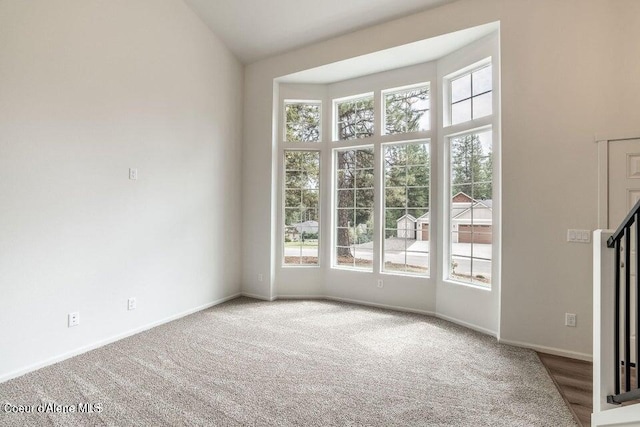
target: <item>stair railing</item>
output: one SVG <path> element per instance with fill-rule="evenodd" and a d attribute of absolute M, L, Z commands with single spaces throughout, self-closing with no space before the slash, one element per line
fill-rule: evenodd
<path fill-rule="evenodd" d="M 615 250 L 615 271 L 614 322 L 614 369 L 615 393 L 607 396 L 607 402 L 611 404 L 620 404 L 630 401 L 640 399 L 640 372 L 637 362 L 640 351 L 640 341 L 637 337 L 640 326 L 640 319 L 638 311 L 640 304 L 640 260 L 640 201 L 638 201 L 622 222 L 616 231 L 607 241 L 607 246 Z M 636 336 L 635 343 L 636 364 L 631 362 L 632 310 L 634 315 Z M 635 387 L 632 387 L 631 367 L 635 365 Z M 632 260 L 632 228 L 634 232 L 635 255 Z M 634 284 L 631 279 L 632 261 L 636 271 Z M 635 286 L 635 302 L 632 308 L 632 286 Z"/>

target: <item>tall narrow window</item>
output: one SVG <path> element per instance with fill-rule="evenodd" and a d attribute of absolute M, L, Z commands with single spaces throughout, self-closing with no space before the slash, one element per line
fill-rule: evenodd
<path fill-rule="evenodd" d="M 340 141 L 371 137 L 374 133 L 374 99 L 371 93 L 366 95 L 335 101 L 336 127 L 336 139 Z"/>
<path fill-rule="evenodd" d="M 430 115 L 429 84 L 424 84 L 416 87 L 387 91 L 383 92 L 384 100 L 384 112 L 385 134 L 392 134 L 425 131 L 430 129 Z"/>
<path fill-rule="evenodd" d="M 430 217 L 430 195 L 429 191 L 430 177 L 430 155 L 428 142 L 415 143 L 389 144 L 384 146 L 384 221 L 385 227 L 383 248 L 384 252 L 384 272 L 397 272 L 427 275 L 429 263 Z"/>
<path fill-rule="evenodd" d="M 491 285 L 493 229 L 493 190 L 492 131 L 486 130 L 449 138 L 450 178 L 451 199 L 449 216 L 450 230 L 450 279 L 487 287 Z"/>
<path fill-rule="evenodd" d="M 284 265 L 318 265 L 319 220 L 320 172 L 320 151 L 285 151 L 284 156 L 284 226 Z"/>
<path fill-rule="evenodd" d="M 321 103 L 318 101 L 307 101 L 303 102 L 291 101 L 285 101 L 285 115 L 284 138 L 284 142 L 316 142 L 320 141 L 321 119 Z"/>
<path fill-rule="evenodd" d="M 372 271 L 373 267 L 373 249 L 374 165 L 374 155 L 373 148 L 357 148 L 335 151 L 336 215 L 335 247 L 334 254 L 335 259 L 334 264 L 345 268 L 362 269 Z"/>
<path fill-rule="evenodd" d="M 492 65 L 487 65 L 469 73 L 455 78 L 450 81 L 450 116 L 452 125 L 487 116 L 492 114 Z"/>

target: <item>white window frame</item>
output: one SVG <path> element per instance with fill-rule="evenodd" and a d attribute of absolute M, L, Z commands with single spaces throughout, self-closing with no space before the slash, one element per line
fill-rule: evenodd
<path fill-rule="evenodd" d="M 454 71 L 442 76 L 440 83 L 442 94 L 441 110 L 442 124 L 441 146 L 443 152 L 441 156 L 443 173 L 439 175 L 442 177 L 441 208 L 442 226 L 440 231 L 442 240 L 442 250 L 440 266 L 441 271 L 439 275 L 442 282 L 491 292 L 500 286 L 501 225 L 500 218 L 501 203 L 500 198 L 500 126 L 499 91 L 499 66 L 496 62 L 496 57 L 490 53 L 477 52 L 482 57 L 477 60 L 469 59 L 463 64 L 458 63 Z M 451 198 L 450 141 L 454 137 L 488 130 L 492 131 L 492 158 L 493 162 L 492 187 L 493 204 L 492 209 L 492 238 L 491 283 L 487 286 L 477 284 L 460 280 L 450 277 L 451 247 L 451 235 L 452 227 L 450 215 L 452 202 Z M 451 124 L 451 81 L 455 79 L 483 68 L 488 65 L 492 65 L 492 114 L 456 124 Z"/>
<path fill-rule="evenodd" d="M 345 146 L 341 147 L 334 147 L 331 151 L 331 183 L 331 201 L 332 199 L 331 207 L 332 211 L 331 218 L 331 269 L 370 273 L 375 273 L 378 269 L 375 262 L 376 254 L 375 238 L 374 240 L 372 266 L 371 269 L 367 268 L 360 268 L 353 266 L 339 265 L 337 262 L 337 238 L 338 222 L 337 218 L 338 204 L 338 185 L 335 178 L 337 173 L 337 156 L 338 152 L 353 150 L 372 149 L 374 157 L 373 161 L 374 179 L 374 185 L 373 189 L 374 199 L 372 209 L 374 222 L 373 231 L 375 236 L 377 232 L 376 202 L 378 198 L 375 184 L 376 178 L 376 170 L 378 167 L 376 159 L 376 146 L 370 142 L 369 143 Z M 347 140 L 350 141 L 356 141 L 369 140 L 370 138 Z"/>
<path fill-rule="evenodd" d="M 300 148 L 296 146 L 283 147 L 280 151 L 280 163 L 282 164 L 280 176 L 280 219 L 281 217 L 279 230 L 280 238 L 280 264 L 281 268 L 320 268 L 322 261 L 322 233 L 320 232 L 323 223 L 322 208 L 323 188 L 322 175 L 323 166 L 322 151 L 319 149 Z M 284 232 L 286 228 L 286 182 L 285 175 L 286 171 L 284 158 L 286 153 L 291 151 L 312 152 L 317 152 L 319 156 L 319 171 L 318 193 L 318 229 L 318 260 L 317 264 L 285 264 L 285 251 L 286 243 L 284 237 Z M 295 145 L 300 143 L 288 143 Z M 318 144 L 316 142 L 307 144 Z"/>
<path fill-rule="evenodd" d="M 350 101 L 354 101 L 371 97 L 373 99 L 374 123 L 373 128 L 374 136 L 380 133 L 379 127 L 376 126 L 378 120 L 376 120 L 376 96 L 375 91 L 370 91 L 353 95 L 332 99 L 332 141 L 338 143 L 348 143 L 358 141 L 366 141 L 372 137 L 346 139 L 348 140 L 339 140 L 338 122 L 338 104 Z"/>
<path fill-rule="evenodd" d="M 381 198 L 381 216 L 380 220 L 381 226 L 381 245 L 380 254 L 381 260 L 380 273 L 387 275 L 416 277 L 419 278 L 429 278 L 433 275 L 431 274 L 432 264 L 432 243 L 434 234 L 432 233 L 433 229 L 432 224 L 433 222 L 430 218 L 429 229 L 429 249 L 428 256 L 429 260 L 426 274 L 406 272 L 389 271 L 385 271 L 384 264 L 384 260 L 386 236 L 386 189 L 384 181 L 385 168 L 384 161 L 384 155 L 382 151 L 386 145 L 396 145 L 403 144 L 408 145 L 429 144 L 429 158 L 430 162 L 429 169 L 429 205 L 427 208 L 431 215 L 429 216 L 434 217 L 432 210 L 433 190 L 433 181 L 431 172 L 433 168 L 434 159 L 432 153 L 432 140 L 429 138 L 423 138 L 421 139 L 410 139 L 406 141 L 397 141 L 381 143 L 381 167 L 380 171 L 381 177 L 381 190 L 380 194 Z M 412 133 L 407 133 L 406 136 Z M 407 211 L 409 208 L 405 208 Z"/>

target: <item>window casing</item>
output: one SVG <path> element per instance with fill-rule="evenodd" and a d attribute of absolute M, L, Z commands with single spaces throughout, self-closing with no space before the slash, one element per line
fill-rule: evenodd
<path fill-rule="evenodd" d="M 317 150 L 321 152 L 324 171 L 320 174 L 324 196 L 317 208 L 331 220 L 319 227 L 318 260 L 327 255 L 330 268 L 423 278 L 435 276 L 447 282 L 476 285 L 485 289 L 491 287 L 494 252 L 489 248 L 494 238 L 492 226 L 493 175 L 480 176 L 474 169 L 466 181 L 454 157 L 456 149 L 462 147 L 462 136 L 475 136 L 485 140 L 493 135 L 494 118 L 492 65 L 489 58 L 475 64 L 437 78 L 435 68 L 415 80 L 391 78 L 392 84 L 376 83 L 369 87 L 358 79 L 353 86 L 342 81 L 334 88 L 325 89 L 324 104 L 332 106 L 331 111 L 320 109 L 320 138 Z M 393 164 L 388 161 L 391 152 L 409 148 L 422 150 L 425 156 L 419 161 Z M 493 168 L 493 149 L 491 144 L 481 153 L 475 150 L 472 163 L 482 159 L 484 169 Z M 294 142 L 283 139 L 281 147 L 287 150 L 314 150 L 312 141 Z M 452 111 L 458 104 L 469 106 L 468 120 L 452 122 Z M 456 217 L 464 203 L 464 195 L 469 197 L 466 224 Z M 459 92 L 459 86 L 466 77 L 468 81 L 468 93 Z M 481 108 L 486 97 L 492 100 L 488 108 Z M 460 250 L 458 243 L 468 244 L 467 252 Z M 435 258 L 436 243 L 443 256 Z M 291 220 L 284 220 L 282 226 L 291 226 Z M 431 177 L 431 170 L 438 170 L 438 176 Z M 439 99 L 439 105 L 432 104 L 432 99 Z M 288 267 L 305 264 L 291 264 L 283 262 Z M 438 169 L 431 167 L 438 159 Z M 301 202 L 300 209 L 309 208 Z M 411 221 L 399 221 L 403 216 Z M 294 88 L 295 97 L 301 92 Z M 456 193 L 463 193 L 454 201 Z M 481 193 L 488 186 L 489 192 Z M 395 112 L 395 120 L 389 119 Z M 287 119 L 282 124 L 286 129 Z"/>
<path fill-rule="evenodd" d="M 409 143 L 392 143 L 383 145 L 384 177 L 384 216 L 383 253 L 383 271 L 389 273 L 399 273 L 428 275 L 429 266 L 430 232 L 430 153 L 428 140 Z"/>
<path fill-rule="evenodd" d="M 284 206 L 283 265 L 291 266 L 302 265 L 319 265 L 320 198 L 320 151 L 284 150 Z"/>
<path fill-rule="evenodd" d="M 345 267 L 369 271 L 373 271 L 374 195 L 374 151 L 372 147 L 359 147 L 334 150 L 335 162 L 334 168 L 335 172 L 335 231 L 334 266 Z"/>
<path fill-rule="evenodd" d="M 490 286 L 492 277 L 493 213 L 493 192 L 492 131 L 487 129 L 449 137 L 450 156 L 450 202 L 449 206 L 450 242 L 450 262 L 449 279 L 481 286 Z"/>
<path fill-rule="evenodd" d="M 496 216 L 494 212 L 494 115 L 493 70 L 490 57 L 460 72 L 455 72 L 443 80 L 447 96 L 444 103 L 449 112 L 449 126 L 456 132 L 444 136 L 446 155 L 445 193 L 446 213 L 445 223 L 447 246 L 443 276 L 445 280 L 490 289 L 493 281 Z"/>

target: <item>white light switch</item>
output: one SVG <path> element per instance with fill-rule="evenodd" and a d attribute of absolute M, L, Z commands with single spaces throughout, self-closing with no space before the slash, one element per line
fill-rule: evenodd
<path fill-rule="evenodd" d="M 567 241 L 569 242 L 586 243 L 590 243 L 591 239 L 591 234 L 590 230 L 569 229 L 567 232 Z"/>
<path fill-rule="evenodd" d="M 137 180 L 138 178 L 138 173 L 137 169 L 133 168 L 130 168 L 129 171 L 129 179 L 132 180 Z"/>

